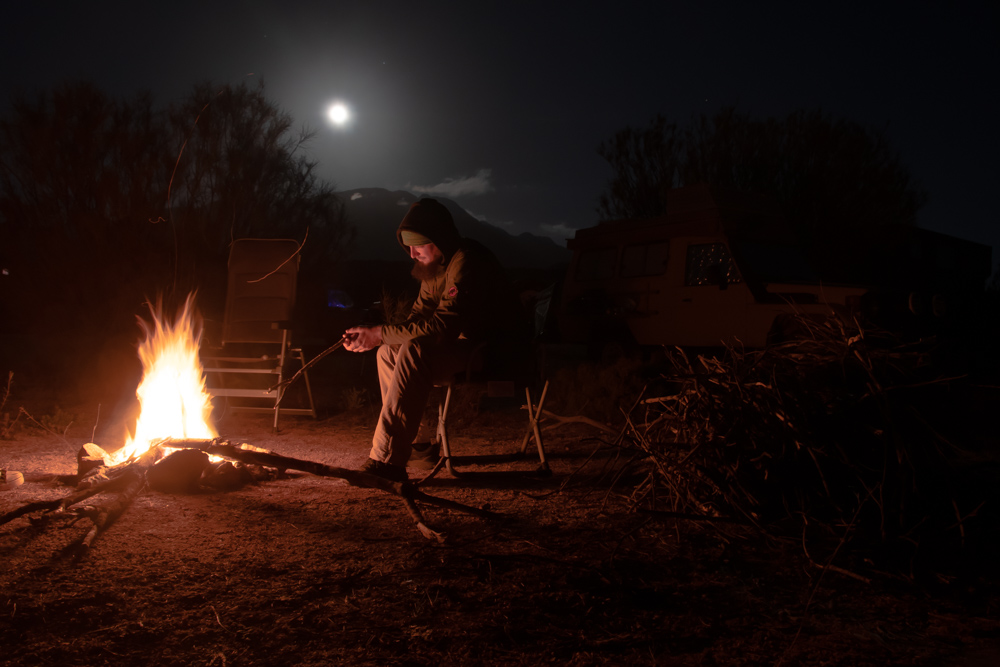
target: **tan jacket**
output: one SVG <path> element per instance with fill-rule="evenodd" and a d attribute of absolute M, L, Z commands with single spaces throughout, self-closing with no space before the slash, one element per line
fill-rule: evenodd
<path fill-rule="evenodd" d="M 478 242 L 463 238 L 447 263 L 443 274 L 435 279 L 422 281 L 419 294 L 406 321 L 396 325 L 385 325 L 382 330 L 383 344 L 398 344 L 417 337 L 435 337 L 442 341 L 465 338 L 477 341 L 515 336 L 522 330 L 526 321 L 520 310 L 520 305 L 511 289 L 501 266 L 492 253 Z"/>

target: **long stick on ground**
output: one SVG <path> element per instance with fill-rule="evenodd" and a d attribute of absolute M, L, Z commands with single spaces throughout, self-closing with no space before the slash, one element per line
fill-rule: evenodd
<path fill-rule="evenodd" d="M 171 440 L 163 443 L 169 447 L 202 449 L 206 453 L 231 459 L 245 463 L 276 468 L 280 470 L 297 470 L 319 476 L 340 478 L 355 486 L 378 489 L 405 499 L 421 502 L 474 515 L 481 518 L 494 519 L 499 518 L 499 514 L 439 497 L 429 495 L 420 491 L 410 482 L 394 482 L 363 472 L 280 455 L 270 452 L 244 448 L 226 441 L 214 440 Z M 407 503 L 408 509 L 412 505 Z"/>

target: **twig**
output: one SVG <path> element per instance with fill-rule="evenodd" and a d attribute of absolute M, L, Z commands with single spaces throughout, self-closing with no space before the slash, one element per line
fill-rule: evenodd
<path fill-rule="evenodd" d="M 69 443 L 63 435 L 58 433 L 40 423 L 34 418 L 21 406 L 19 409 L 19 416 L 22 414 L 30 421 L 38 427 L 43 430 L 59 438 L 64 442 Z"/>
<path fill-rule="evenodd" d="M 101 404 L 99 403 L 97 407 L 97 415 L 95 419 L 95 423 L 94 427 L 92 431 L 92 436 L 90 442 L 94 442 L 96 435 L 96 429 L 99 423 Z"/>
<path fill-rule="evenodd" d="M 404 505 L 412 517 L 419 532 L 427 539 L 434 539 L 441 544 L 445 541 L 445 536 L 441 533 L 433 530 L 427 526 L 419 509 L 413 499 L 404 497 L 403 501 Z"/>
<path fill-rule="evenodd" d="M 616 430 L 608 426 L 590 418 L 580 415 L 568 417 L 558 415 L 543 408 L 542 412 L 543 416 L 556 420 L 558 423 L 548 426 L 546 426 L 544 430 L 554 429 L 567 423 L 582 423 L 599 429 L 605 432 L 615 434 Z"/>
<path fill-rule="evenodd" d="M 982 508 L 986 503 L 986 501 L 981 502 L 979 505 L 970 512 L 964 516 L 961 515 L 956 501 L 952 498 L 952 505 L 954 509 L 957 521 L 956 523 L 949 526 L 948 530 L 957 526 L 959 528 L 962 548 L 965 546 L 965 520 L 972 518 L 977 516 L 978 510 Z"/>
<path fill-rule="evenodd" d="M 741 519 L 726 517 L 704 516 L 687 513 L 658 510 L 639 510 L 643 513 L 649 515 L 653 518 L 662 519 L 667 519 L 672 518 L 698 522 L 711 523 L 721 523 L 741 525 L 753 525 L 749 521 Z"/>
<path fill-rule="evenodd" d="M 821 569 L 825 569 L 853 578 L 866 584 L 870 584 L 872 581 L 868 578 L 845 569 L 831 564 L 824 566 L 814 562 L 815 561 L 810 560 L 810 564 L 814 567 Z"/>
<path fill-rule="evenodd" d="M 13 371 L 9 371 L 7 383 L 2 398 L 0 401 L 0 411 L 1 413 L 9 397 L 11 389 L 13 376 Z M 13 425 L 17 422 L 17 419 L 20 415 L 19 413 L 17 417 L 15 417 L 14 421 L 9 424 L 6 423 L 6 417 L 5 417 L 3 426 L 0 430 L 0 438 L 5 438 L 10 434 L 13 429 Z"/>
<path fill-rule="evenodd" d="M 807 599 L 801 620 L 796 633 L 788 647 L 784 650 L 781 657 L 776 664 L 780 665 L 784 660 L 784 656 L 789 652 L 796 642 L 801 633 L 808 615 L 812 600 L 826 572 L 831 570 L 839 572 L 841 568 L 833 569 L 832 563 L 842 546 L 846 543 L 847 537 L 854 525 L 862 509 L 866 503 L 872 496 L 870 492 L 868 497 L 863 501 L 859 503 L 854 515 L 849 523 L 846 527 L 837 545 L 824 566 L 822 566 L 820 574 L 813 586 Z"/>
<path fill-rule="evenodd" d="M 336 343 L 317 355 L 307 363 L 291 377 L 271 387 L 267 392 L 272 392 L 278 389 L 289 385 L 293 382 L 309 368 L 316 364 L 320 360 L 344 345 L 346 338 L 342 337 Z M 278 402 L 280 405 L 280 398 Z"/>
<path fill-rule="evenodd" d="M 13 375 L 14 375 L 13 371 L 9 371 L 7 383 L 5 389 L 3 393 L 2 399 L 0 399 L 0 411 L 5 406 L 10 394 L 12 383 Z"/>
<path fill-rule="evenodd" d="M 224 92 L 225 88 L 223 88 L 211 99 L 205 104 L 196 116 L 188 135 L 184 140 L 179 150 L 168 184 L 166 196 L 166 205 L 169 219 L 170 219 L 174 245 L 174 283 L 176 287 L 178 277 L 179 255 L 177 231 L 176 226 L 173 222 L 172 211 L 172 190 L 175 177 L 182 157 L 188 143 L 191 138 L 202 115 L 217 97 L 218 97 Z M 149 220 L 154 224 L 166 220 L 158 216 L 157 220 Z"/>
<path fill-rule="evenodd" d="M 213 605 L 209 605 L 209 607 L 212 611 L 219 626 L 228 632 L 230 630 L 222 623 L 219 615 L 217 611 Z"/>
<path fill-rule="evenodd" d="M 308 237 L 309 229 L 307 226 L 303 240 L 299 245 L 296 251 L 271 271 L 256 279 L 246 281 L 248 284 L 260 282 L 264 280 L 278 271 L 286 264 L 299 255 Z"/>

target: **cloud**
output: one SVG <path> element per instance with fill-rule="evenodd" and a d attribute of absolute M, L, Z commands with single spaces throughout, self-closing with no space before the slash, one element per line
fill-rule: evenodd
<path fill-rule="evenodd" d="M 560 241 L 574 237 L 576 232 L 576 228 L 570 227 L 564 223 L 550 224 L 543 223 L 540 227 L 541 231 L 541 235 L 550 237 L 557 241 Z"/>
<path fill-rule="evenodd" d="M 479 170 L 474 176 L 470 176 L 454 178 L 446 178 L 443 182 L 429 186 L 408 186 L 407 189 L 418 193 L 432 195 L 439 195 L 452 198 L 464 196 L 472 196 L 485 194 L 495 190 L 490 182 L 491 169 L 484 168 Z"/>

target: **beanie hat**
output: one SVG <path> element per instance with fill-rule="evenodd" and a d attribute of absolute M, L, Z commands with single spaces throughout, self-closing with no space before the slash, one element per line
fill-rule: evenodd
<path fill-rule="evenodd" d="M 458 248 L 461 238 L 455 227 L 452 215 L 444 205 L 434 199 L 424 198 L 412 204 L 397 229 L 397 241 L 405 248 L 411 245 L 421 245 L 413 242 L 415 238 L 424 242 L 432 242 L 438 247 L 447 263 Z M 402 232 L 407 232 L 405 240 Z"/>
<path fill-rule="evenodd" d="M 430 239 L 417 232 L 407 229 L 400 229 L 400 239 L 403 245 L 408 247 L 424 245 L 432 242 Z"/>

